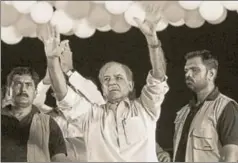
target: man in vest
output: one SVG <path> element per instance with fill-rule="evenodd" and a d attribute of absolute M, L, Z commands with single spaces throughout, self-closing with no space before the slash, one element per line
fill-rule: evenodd
<path fill-rule="evenodd" d="M 180 162 L 236 162 L 238 159 L 238 105 L 234 100 L 220 93 L 215 84 L 218 68 L 218 60 L 207 50 L 200 51 L 189 52 L 185 57 L 186 61 L 185 68 L 184 67 L 185 73 L 186 83 L 189 89 L 195 94 L 192 100 L 178 112 L 175 121 L 174 148 L 174 152 L 173 161 Z"/>
<path fill-rule="evenodd" d="M 27 67 L 17 67 L 12 70 L 8 76 L 7 81 L 7 91 L 6 91 L 8 99 L 4 100 L 8 105 L 1 109 L 1 162 L 48 162 L 52 161 L 61 162 L 66 162 L 71 161 L 66 158 L 67 153 L 66 151 L 66 147 L 61 130 L 53 119 L 48 115 L 39 112 L 38 108 L 32 104 L 37 94 L 36 87 L 39 81 L 39 77 L 37 73 L 32 69 Z"/>

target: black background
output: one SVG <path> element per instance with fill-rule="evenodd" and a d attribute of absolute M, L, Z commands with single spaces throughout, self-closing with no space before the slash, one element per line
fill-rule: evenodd
<path fill-rule="evenodd" d="M 157 140 L 164 148 L 172 148 L 173 123 L 176 113 L 182 106 L 186 104 L 191 97 L 191 95 L 184 82 L 184 73 L 183 69 L 184 63 L 184 54 L 193 50 L 200 50 L 205 49 L 209 50 L 218 57 L 219 63 L 219 71 L 217 81 L 220 91 L 238 101 L 238 90 L 237 86 L 238 78 L 238 13 L 229 11 L 226 20 L 222 23 L 218 25 L 212 25 L 207 23 L 198 29 L 191 29 L 185 26 L 179 27 L 174 27 L 170 26 L 165 30 L 157 34 L 161 40 L 165 54 L 168 63 L 167 68 L 168 81 L 170 88 L 162 107 L 162 112 L 159 122 L 158 120 Z M 97 31 L 90 39 L 80 39 L 75 36 L 65 37 L 61 39 L 69 39 L 71 48 L 73 52 L 73 56 L 74 68 L 79 71 L 82 75 L 95 78 L 98 85 L 97 75 L 101 66 L 106 62 L 112 60 L 121 62 L 129 66 L 134 73 L 137 95 L 139 95 L 142 87 L 145 83 L 145 80 L 148 72 L 151 68 L 146 41 L 138 29 L 134 28 L 124 34 L 117 34 L 111 31 L 106 33 Z M 6 76 L 14 66 L 30 66 L 36 69 L 43 79 L 46 67 L 46 63 L 43 45 L 38 39 L 23 38 L 25 39 L 16 45 L 7 45 L 1 41 L 2 82 L 2 86 L 5 82 Z M 48 94 L 47 100 L 47 104 L 51 105 L 55 105 L 54 99 Z"/>

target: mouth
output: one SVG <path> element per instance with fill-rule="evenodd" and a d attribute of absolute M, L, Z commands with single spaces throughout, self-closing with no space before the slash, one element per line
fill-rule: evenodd
<path fill-rule="evenodd" d="M 109 88 L 109 92 L 116 92 L 120 90 L 116 88 Z"/>
<path fill-rule="evenodd" d="M 24 94 L 22 95 L 18 95 L 18 97 L 23 98 L 28 98 L 28 95 Z"/>

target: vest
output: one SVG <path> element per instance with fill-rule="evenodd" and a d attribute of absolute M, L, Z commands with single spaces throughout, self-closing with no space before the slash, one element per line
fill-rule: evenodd
<path fill-rule="evenodd" d="M 190 126 L 186 148 L 185 162 L 219 162 L 222 146 L 219 140 L 217 129 L 217 123 L 220 116 L 226 105 L 231 101 L 236 102 L 225 95 L 219 93 L 218 97 L 212 101 L 205 101 L 203 105 L 199 110 L 192 121 Z M 174 152 L 173 161 L 175 161 L 176 155 L 184 124 L 188 114 L 189 114 L 190 109 L 189 105 L 185 105 L 178 113 L 177 111 L 177 116 L 175 120 L 175 130 L 173 142 L 174 146 Z"/>
<path fill-rule="evenodd" d="M 48 144 L 49 144 L 49 140 L 50 130 L 49 124 L 50 116 L 42 113 L 37 113 L 33 115 L 32 123 L 30 129 L 29 139 L 27 145 L 27 161 L 30 162 L 51 162 Z"/>

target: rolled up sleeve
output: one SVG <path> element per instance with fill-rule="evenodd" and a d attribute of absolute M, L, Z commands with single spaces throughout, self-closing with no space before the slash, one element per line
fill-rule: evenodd
<path fill-rule="evenodd" d="M 35 103 L 33 104 L 39 107 L 43 105 L 44 105 L 46 97 L 47 91 L 49 90 L 50 86 L 51 85 L 47 85 L 43 84 L 43 81 L 39 81 L 41 82 L 37 85 L 37 93 L 36 98 L 35 98 L 33 103 Z"/>
<path fill-rule="evenodd" d="M 81 95 L 80 94 L 75 92 L 72 88 L 68 86 L 68 90 L 66 95 L 61 101 L 57 101 L 57 105 L 59 109 L 60 110 L 61 110 L 67 120 L 72 120 L 76 119 L 81 116 L 81 115 L 86 113 L 90 111 L 92 106 L 92 104 L 88 101 Z"/>
<path fill-rule="evenodd" d="M 164 100 L 165 96 L 169 89 L 169 87 L 167 83 L 167 76 L 166 76 L 164 81 L 161 81 L 156 79 L 151 75 L 151 71 L 150 71 L 147 77 L 146 84 L 143 88 L 141 94 L 140 99 L 143 106 L 146 111 L 153 119 L 158 120 L 161 110 L 161 105 Z"/>

